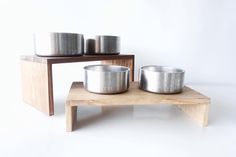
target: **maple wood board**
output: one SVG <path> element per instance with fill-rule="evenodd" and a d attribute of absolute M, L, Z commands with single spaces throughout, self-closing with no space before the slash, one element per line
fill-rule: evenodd
<path fill-rule="evenodd" d="M 66 112 L 67 122 L 67 131 L 73 131 L 73 124 L 76 119 L 70 117 L 76 117 L 77 106 L 83 105 L 106 106 L 111 106 L 134 105 L 161 105 L 170 104 L 175 105 L 178 107 L 189 116 L 202 126 L 206 126 L 208 122 L 208 115 L 210 100 L 208 97 L 186 86 L 184 88 L 182 93 L 174 94 L 159 94 L 147 92 L 142 90 L 138 88 L 138 82 L 130 82 L 130 86 L 128 91 L 123 93 L 117 94 L 113 94 L 109 95 L 92 93 L 84 89 L 82 82 L 73 82 L 67 98 L 66 105 L 66 110 L 69 112 Z"/>

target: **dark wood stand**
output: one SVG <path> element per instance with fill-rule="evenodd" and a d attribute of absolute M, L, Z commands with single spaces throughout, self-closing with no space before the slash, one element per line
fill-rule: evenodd
<path fill-rule="evenodd" d="M 23 101 L 31 105 L 44 113 L 48 115 L 54 115 L 54 102 L 53 93 L 52 64 L 66 63 L 77 62 L 100 61 L 104 64 L 109 64 L 126 66 L 130 68 L 131 73 L 130 74 L 130 80 L 133 81 L 134 79 L 134 55 L 90 55 L 67 57 L 41 57 L 33 55 L 29 56 L 21 56 L 21 69 Z"/>

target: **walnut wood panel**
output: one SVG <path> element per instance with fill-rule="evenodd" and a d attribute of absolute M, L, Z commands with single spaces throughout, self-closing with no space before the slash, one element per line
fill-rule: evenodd
<path fill-rule="evenodd" d="M 47 64 L 26 61 L 22 60 L 21 63 L 21 75 L 23 99 L 24 102 L 31 105 L 41 111 L 49 115 L 53 115 L 53 106 L 52 77 L 52 69 L 51 65 Z"/>
<path fill-rule="evenodd" d="M 121 54 L 119 55 L 88 55 L 78 56 L 60 57 L 42 57 L 34 55 L 21 56 L 21 60 L 36 62 L 43 63 L 54 64 L 63 63 L 78 62 L 95 61 L 108 60 L 125 59 L 133 59 L 135 55 Z"/>
<path fill-rule="evenodd" d="M 131 71 L 131 75 L 130 77 L 132 81 L 134 78 L 134 55 L 129 55 L 123 54 L 125 55 L 91 55 L 63 57 L 40 57 L 35 55 L 21 56 L 22 87 L 23 91 L 23 99 L 26 103 L 30 104 L 41 111 L 49 115 L 54 115 L 53 89 L 52 68 L 52 64 L 78 62 L 97 61 L 112 60 L 112 64 L 118 64 L 130 67 Z M 117 62 L 114 60 L 119 60 Z"/>

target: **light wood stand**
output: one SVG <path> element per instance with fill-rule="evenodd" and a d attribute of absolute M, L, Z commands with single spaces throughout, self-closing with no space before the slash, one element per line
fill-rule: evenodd
<path fill-rule="evenodd" d="M 87 55 L 82 56 L 64 57 L 40 57 L 34 55 L 30 56 L 21 56 L 21 75 L 22 85 L 23 101 L 31 105 L 44 113 L 48 115 L 54 115 L 54 109 L 53 86 L 53 78 L 52 74 L 53 72 L 52 65 L 62 63 L 80 62 L 97 61 L 102 61 L 102 64 L 112 64 L 125 66 L 129 67 L 131 72 L 130 79 L 132 82 L 134 79 L 134 55 L 93 55 L 85 56 Z"/>
<path fill-rule="evenodd" d="M 158 94 L 146 92 L 138 88 L 138 82 L 131 82 L 129 90 L 127 92 L 120 94 L 108 95 L 104 95 L 91 93 L 85 90 L 82 82 L 74 82 L 72 85 L 68 95 L 65 107 L 66 109 L 66 131 L 73 131 L 75 124 L 77 120 L 77 107 L 81 105 L 86 105 L 109 106 L 133 105 L 151 105 L 168 104 L 172 104 L 177 106 L 191 118 L 195 121 L 202 126 L 206 126 L 208 122 L 208 111 L 210 103 L 210 99 L 198 92 L 188 87 L 184 87 L 183 92 L 178 94 L 164 95 L 166 94 Z"/>

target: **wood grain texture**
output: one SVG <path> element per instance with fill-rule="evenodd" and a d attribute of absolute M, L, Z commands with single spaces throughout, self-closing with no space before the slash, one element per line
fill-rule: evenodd
<path fill-rule="evenodd" d="M 23 60 L 27 61 L 43 63 L 52 64 L 66 63 L 77 62 L 95 61 L 108 60 L 125 59 L 130 59 L 134 58 L 134 55 L 126 54 L 122 54 L 118 55 L 89 55 L 77 56 L 59 57 L 42 57 L 34 55 L 27 55 L 21 56 L 21 60 Z"/>
<path fill-rule="evenodd" d="M 75 122 L 76 124 L 77 116 L 77 106 L 72 106 L 70 101 L 68 101 L 67 100 L 65 109 L 66 115 L 66 131 L 69 132 L 73 131 L 74 127 Z"/>
<path fill-rule="evenodd" d="M 87 91 L 83 88 L 83 83 L 81 82 L 74 82 L 70 90 L 67 100 L 73 101 L 77 101 L 79 104 L 84 105 L 111 106 L 109 105 L 145 105 L 166 104 L 182 105 L 203 104 L 209 104 L 209 98 L 192 89 L 188 87 L 184 87 L 183 92 L 179 94 L 169 94 L 171 95 L 163 94 L 159 94 L 147 92 L 142 90 L 138 88 L 138 83 L 136 82 L 132 82 L 131 81 L 130 86 L 128 91 L 120 94 L 106 95 L 91 93 Z"/>
<path fill-rule="evenodd" d="M 53 91 L 52 82 L 52 69 L 51 65 L 40 63 L 32 62 L 21 60 L 21 77 L 22 85 L 23 101 L 31 105 L 44 113 L 49 114 L 47 115 L 52 115 L 54 111 L 53 102 L 53 94 L 52 89 Z"/>
<path fill-rule="evenodd" d="M 208 115 L 210 103 L 205 103 L 207 104 L 203 104 L 187 105 L 176 105 L 191 118 L 195 121 L 200 125 L 203 127 L 208 125 Z"/>
<path fill-rule="evenodd" d="M 125 66 L 130 68 L 130 81 L 134 81 L 134 57 L 130 59 L 124 59 L 108 60 L 103 61 L 100 63 L 105 64 L 116 65 Z"/>
<path fill-rule="evenodd" d="M 135 105 L 157 105 L 164 104 L 162 105 L 169 104 L 176 105 L 191 118 L 202 126 L 206 126 L 208 122 L 208 115 L 210 100 L 208 97 L 188 87 L 184 87 L 183 92 L 178 94 L 169 94 L 171 95 L 163 94 L 159 94 L 147 92 L 139 89 L 137 82 L 131 82 L 130 87 L 128 91 L 124 93 L 111 95 L 107 95 L 91 93 L 85 90 L 82 82 L 74 82 L 71 87 L 67 100 L 70 102 L 69 106 L 89 105 L 100 106 L 104 107 L 109 106 Z M 68 114 L 67 117 L 71 117 Z"/>
<path fill-rule="evenodd" d="M 87 55 L 81 56 L 59 57 L 40 57 L 35 55 L 21 56 L 21 64 L 23 96 L 23 99 L 26 103 L 30 104 L 41 111 L 49 115 L 54 115 L 53 89 L 52 68 L 52 64 L 53 64 L 76 62 L 100 61 L 107 60 L 119 60 L 119 64 L 128 65 L 131 69 L 131 78 L 133 81 L 134 71 L 134 55 L 120 54 L 122 55 Z"/>

